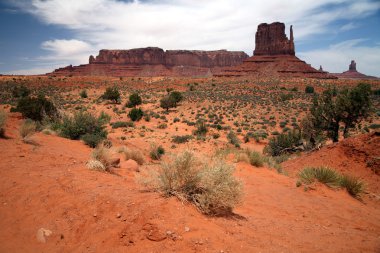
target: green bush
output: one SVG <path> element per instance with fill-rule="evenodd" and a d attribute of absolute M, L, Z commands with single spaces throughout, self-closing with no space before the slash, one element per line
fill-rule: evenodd
<path fill-rule="evenodd" d="M 24 85 L 19 85 L 21 86 L 15 86 L 12 91 L 12 96 L 15 98 L 25 97 L 29 96 L 31 92 L 29 88 Z"/>
<path fill-rule="evenodd" d="M 105 139 L 107 135 L 103 121 L 98 118 L 87 112 L 80 111 L 75 113 L 72 117 L 64 116 L 59 128 L 60 132 L 62 136 L 70 139 L 77 140 L 81 138 L 87 134 L 85 138 L 86 140 L 95 139 L 101 139 L 99 138 Z"/>
<path fill-rule="evenodd" d="M 114 129 L 124 127 L 134 127 L 134 123 L 132 122 L 119 121 L 111 123 L 112 128 Z"/>
<path fill-rule="evenodd" d="M 179 144 L 181 143 L 185 143 L 192 139 L 194 137 L 190 135 L 184 135 L 182 136 L 173 136 L 172 138 L 172 142 Z"/>
<path fill-rule="evenodd" d="M 164 149 L 161 145 L 159 146 L 158 146 L 154 144 L 151 146 L 150 155 L 151 159 L 156 160 L 160 160 L 162 155 L 166 154 Z"/>
<path fill-rule="evenodd" d="M 142 118 L 144 114 L 142 110 L 140 109 L 142 108 L 134 108 L 129 112 L 128 117 L 133 121 L 138 121 Z"/>
<path fill-rule="evenodd" d="M 118 103 L 120 100 L 120 93 L 117 87 L 108 87 L 104 93 L 101 97 L 103 99 L 114 101 L 116 103 Z"/>
<path fill-rule="evenodd" d="M 81 98 L 87 98 L 88 96 L 87 91 L 86 90 L 82 90 L 79 95 L 80 95 Z"/>
<path fill-rule="evenodd" d="M 247 154 L 249 159 L 250 164 L 256 167 L 260 167 L 264 166 L 265 159 L 264 158 L 259 152 L 255 151 L 251 151 L 247 150 Z"/>
<path fill-rule="evenodd" d="M 298 146 L 302 144 L 301 134 L 299 130 L 292 130 L 294 131 L 289 131 L 273 137 L 269 139 L 269 141 L 268 145 L 264 148 L 264 152 L 271 155 L 272 156 L 277 156 L 281 155 L 285 153 L 291 153 L 297 151 Z"/>
<path fill-rule="evenodd" d="M 305 93 L 310 94 L 314 93 L 314 87 L 312 86 L 306 86 L 305 89 Z"/>
<path fill-rule="evenodd" d="M 232 130 L 227 134 L 227 138 L 230 143 L 236 147 L 240 147 L 240 143 L 241 143 L 240 141 L 234 132 Z"/>
<path fill-rule="evenodd" d="M 196 129 L 194 131 L 194 135 L 201 136 L 205 136 L 207 134 L 208 130 L 208 128 L 205 122 L 206 121 L 200 120 L 199 120 L 196 125 Z"/>
<path fill-rule="evenodd" d="M 167 96 L 163 97 L 160 101 L 160 107 L 166 110 L 167 111 L 169 111 L 170 108 L 174 108 L 176 104 L 175 100 L 174 99 L 174 98 L 169 95 L 170 96 Z"/>
<path fill-rule="evenodd" d="M 138 105 L 142 104 L 142 100 L 140 96 L 138 95 L 140 94 L 134 93 L 129 96 L 129 100 L 126 105 L 129 108 L 136 107 Z"/>
<path fill-rule="evenodd" d="M 23 97 L 19 100 L 16 108 L 15 111 L 22 113 L 23 117 L 29 118 L 35 121 L 42 121 L 44 117 L 46 117 L 53 118 L 57 116 L 58 112 L 54 104 L 43 96 L 39 96 L 37 97 Z"/>
<path fill-rule="evenodd" d="M 92 148 L 94 148 L 105 139 L 105 137 L 101 135 L 95 134 L 90 134 L 89 133 L 82 135 L 81 138 L 84 142 L 84 143 Z"/>
<path fill-rule="evenodd" d="M 174 91 L 170 93 L 169 98 L 171 98 L 171 100 L 172 100 L 174 104 L 173 106 L 176 107 L 179 102 L 183 100 L 183 97 L 181 93 L 177 91 Z"/>

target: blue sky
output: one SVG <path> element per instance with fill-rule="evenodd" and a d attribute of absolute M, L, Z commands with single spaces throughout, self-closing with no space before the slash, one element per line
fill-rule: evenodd
<path fill-rule="evenodd" d="M 265 0 L 176 0 L 125 1 L 107 0 L 0 0 L 0 28 L 2 32 L 0 39 L 0 73 L 17 74 L 36 74 L 49 72 L 56 68 L 70 65 L 86 64 L 90 54 L 96 55 L 100 49 L 125 49 L 150 46 L 156 46 L 166 49 L 189 49 L 210 50 L 223 49 L 243 51 L 251 55 L 254 48 L 254 36 L 258 23 L 285 22 L 288 32 L 290 25 L 294 25 L 294 30 L 297 56 L 317 68 L 322 65 L 325 70 L 332 72 L 341 72 L 346 71 L 351 60 L 356 60 L 358 70 L 366 74 L 380 76 L 380 0 Z"/>

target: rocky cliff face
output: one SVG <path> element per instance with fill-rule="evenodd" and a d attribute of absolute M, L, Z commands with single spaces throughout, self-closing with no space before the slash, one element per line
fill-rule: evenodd
<path fill-rule="evenodd" d="M 221 68 L 235 66 L 242 63 L 249 56 L 243 52 L 233 52 L 224 50 L 212 51 L 169 50 L 165 51 L 163 49 L 155 47 L 149 47 L 147 48 L 142 48 L 126 50 L 100 50 L 99 55 L 95 57 L 91 55 L 89 58 L 89 64 L 74 67 L 70 66 L 56 70 L 50 74 L 59 75 L 101 75 L 124 76 L 159 76 L 163 75 L 174 76 L 208 76 L 214 73 L 219 72 Z"/>
<path fill-rule="evenodd" d="M 288 39 L 285 33 L 285 23 L 276 22 L 271 24 L 263 23 L 259 25 L 256 33 L 255 40 L 255 46 L 254 55 L 295 55 L 294 42 L 292 25 L 290 28 L 290 39 Z"/>

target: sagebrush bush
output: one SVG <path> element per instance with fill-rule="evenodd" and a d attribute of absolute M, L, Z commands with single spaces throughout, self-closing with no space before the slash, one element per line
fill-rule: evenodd
<path fill-rule="evenodd" d="M 161 191 L 167 196 L 175 196 L 182 200 L 186 200 L 191 202 L 203 213 L 211 215 L 222 215 L 231 213 L 234 207 L 242 201 L 242 185 L 240 181 L 233 177 L 234 168 L 221 160 L 209 162 L 202 162 L 190 151 L 185 151 L 175 156 L 169 163 L 164 163 L 158 175 L 157 190 Z"/>
<path fill-rule="evenodd" d="M 138 121 L 142 118 L 144 114 L 141 108 L 134 108 L 129 112 L 128 117 L 133 121 Z"/>
<path fill-rule="evenodd" d="M 230 143 L 236 147 L 240 147 L 240 143 L 241 143 L 240 141 L 234 132 L 232 130 L 227 134 L 227 138 Z"/>
<path fill-rule="evenodd" d="M 82 90 L 80 93 L 80 97 L 83 98 L 87 98 L 88 96 L 87 91 L 86 90 Z"/>
<path fill-rule="evenodd" d="M 119 121 L 111 123 L 112 128 L 114 129 L 124 127 L 134 127 L 134 123 L 132 122 L 122 121 Z"/>
<path fill-rule="evenodd" d="M 259 167 L 265 166 L 264 165 L 265 159 L 259 152 L 255 151 L 253 151 L 247 150 L 246 152 L 248 156 L 249 160 L 249 163 L 254 166 Z"/>
<path fill-rule="evenodd" d="M 118 103 L 120 100 L 120 93 L 117 87 L 108 87 L 104 93 L 101 97 L 103 99 L 110 100 L 116 103 Z"/>
<path fill-rule="evenodd" d="M 161 145 L 157 146 L 156 144 L 152 144 L 151 146 L 150 153 L 149 152 L 151 159 L 156 160 L 160 160 L 162 155 L 166 154 L 164 149 Z"/>
<path fill-rule="evenodd" d="M 172 138 L 172 142 L 179 144 L 181 143 L 185 143 L 192 139 L 194 137 L 190 135 L 184 135 L 182 136 L 173 136 Z"/>
<path fill-rule="evenodd" d="M 57 116 L 58 112 L 54 104 L 43 96 L 39 96 L 37 97 L 23 97 L 19 100 L 16 109 L 15 107 L 15 111 L 19 112 L 25 117 L 31 119 L 35 121 L 41 121 L 46 117 L 53 118 Z"/>
<path fill-rule="evenodd" d="M 107 138 L 107 132 L 105 129 L 104 122 L 100 118 L 96 118 L 95 116 L 88 112 L 79 111 L 75 113 L 72 117 L 67 116 L 63 117 L 63 119 L 59 127 L 61 135 L 67 138 L 75 140 L 79 139 L 87 134 L 87 138 L 90 135 L 96 136 L 103 139 Z"/>
<path fill-rule="evenodd" d="M 138 105 L 142 104 L 142 100 L 140 96 L 138 96 L 140 95 L 136 93 L 129 95 L 129 100 L 126 105 L 129 108 L 136 107 Z"/>
<path fill-rule="evenodd" d="M 6 137 L 5 136 L 5 127 L 7 119 L 7 115 L 6 112 L 2 111 L 0 111 L 0 138 Z"/>
<path fill-rule="evenodd" d="M 305 89 L 305 93 L 309 94 L 314 93 L 314 87 L 312 86 L 306 86 Z"/>

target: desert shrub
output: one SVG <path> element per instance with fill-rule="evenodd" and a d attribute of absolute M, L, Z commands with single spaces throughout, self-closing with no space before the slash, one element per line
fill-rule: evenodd
<path fill-rule="evenodd" d="M 187 200 L 191 202 L 203 213 L 211 215 L 222 215 L 231 213 L 234 207 L 242 201 L 242 185 L 240 181 L 233 177 L 234 168 L 221 160 L 213 162 L 200 162 L 191 151 L 185 151 L 176 156 L 168 163 L 163 164 L 158 176 L 157 189 L 162 192 L 167 196 L 175 196 L 182 200 Z"/>
<path fill-rule="evenodd" d="M 253 151 L 247 150 L 246 152 L 248 156 L 250 164 L 256 167 L 260 167 L 264 166 L 265 159 L 259 152 L 255 151 Z"/>
<path fill-rule="evenodd" d="M 112 117 L 103 111 L 101 111 L 101 112 L 98 119 L 100 119 L 98 120 L 104 124 L 106 124 L 110 122 L 111 118 Z"/>
<path fill-rule="evenodd" d="M 92 148 L 96 147 L 105 137 L 97 134 L 93 134 L 87 133 L 81 136 L 81 140 L 83 140 L 85 144 Z"/>
<path fill-rule="evenodd" d="M 309 116 L 312 122 L 312 126 L 317 129 L 326 133 L 327 137 L 331 139 L 334 142 L 338 142 L 339 138 L 339 132 L 342 126 L 343 132 L 343 136 L 347 137 L 350 129 L 355 128 L 357 124 L 370 115 L 371 107 L 371 99 L 370 101 L 371 88 L 369 84 L 360 83 L 355 87 L 351 89 L 346 89 L 339 91 L 338 95 L 334 97 L 334 89 L 327 89 L 320 97 L 315 97 L 313 103 Z"/>
<path fill-rule="evenodd" d="M 173 106 L 176 107 L 179 102 L 183 100 L 183 97 L 181 92 L 176 91 L 172 91 L 169 96 L 173 102 L 174 103 Z"/>
<path fill-rule="evenodd" d="M 79 94 L 81 98 L 87 98 L 88 96 L 87 91 L 86 90 L 82 90 Z"/>
<path fill-rule="evenodd" d="M 5 136 L 5 127 L 7 119 L 7 115 L 4 111 L 0 111 L 0 138 L 4 138 Z"/>
<path fill-rule="evenodd" d="M 297 151 L 300 144 L 302 144 L 301 134 L 299 130 L 292 130 L 294 131 L 289 131 L 273 137 L 269 139 L 269 141 L 268 145 L 264 148 L 264 152 L 271 155 L 272 156 L 278 156 L 285 153 L 291 153 Z"/>
<path fill-rule="evenodd" d="M 14 86 L 14 88 L 12 90 L 12 96 L 15 98 L 25 97 L 29 96 L 31 92 L 29 88 L 24 85 L 19 85 L 21 86 Z"/>
<path fill-rule="evenodd" d="M 143 154 L 138 150 L 130 148 L 124 146 L 118 151 L 124 154 L 126 160 L 133 160 L 137 162 L 140 165 L 144 164 L 145 160 Z"/>
<path fill-rule="evenodd" d="M 94 135 L 100 138 L 105 139 L 107 135 L 103 121 L 97 118 L 88 112 L 79 111 L 75 113 L 72 117 L 64 116 L 59 128 L 60 132 L 62 136 L 71 139 L 76 140 L 89 133 L 85 139 L 89 140 L 89 135 Z M 92 137 L 93 139 L 96 137 Z"/>
<path fill-rule="evenodd" d="M 157 146 L 158 145 L 154 144 L 151 146 L 150 152 L 149 155 L 150 153 L 150 158 L 154 160 L 160 160 L 162 155 L 166 154 L 164 149 L 161 145 Z"/>
<path fill-rule="evenodd" d="M 106 100 L 110 100 L 116 103 L 118 103 L 120 100 L 120 93 L 117 87 L 108 87 L 104 93 L 101 97 L 101 98 Z"/>
<path fill-rule="evenodd" d="M 234 132 L 232 130 L 227 134 L 227 138 L 230 143 L 236 147 L 240 147 L 240 141 Z"/>
<path fill-rule="evenodd" d="M 37 128 L 37 124 L 33 120 L 27 119 L 23 121 L 19 129 L 20 136 L 21 136 L 24 141 L 26 139 L 35 133 Z"/>
<path fill-rule="evenodd" d="M 310 94 L 314 93 L 314 87 L 312 86 L 306 86 L 305 89 L 305 93 Z"/>
<path fill-rule="evenodd" d="M 218 133 L 213 133 L 212 135 L 213 139 L 216 139 L 220 138 L 220 134 Z"/>
<path fill-rule="evenodd" d="M 46 117 L 53 118 L 57 116 L 57 110 L 53 103 L 47 99 L 43 96 L 39 96 L 37 97 L 23 97 L 18 101 L 17 106 L 15 110 L 18 112 L 22 113 L 23 117 L 29 118 L 35 121 L 42 121 L 44 117 Z"/>
<path fill-rule="evenodd" d="M 134 123 L 132 122 L 120 121 L 115 122 L 111 123 L 112 128 L 114 129 L 124 127 L 134 127 Z"/>
<path fill-rule="evenodd" d="M 167 124 L 165 123 L 163 123 L 159 125 L 156 127 L 159 129 L 166 129 L 167 128 Z"/>
<path fill-rule="evenodd" d="M 192 139 L 194 137 L 190 135 L 184 135 L 182 136 L 173 136 L 172 138 L 172 142 L 179 144 L 181 143 L 185 143 Z"/>
<path fill-rule="evenodd" d="M 208 128 L 205 121 L 201 120 L 199 120 L 196 124 L 196 128 L 193 133 L 193 134 L 199 136 L 205 136 L 207 134 L 208 130 Z"/>
<path fill-rule="evenodd" d="M 176 103 L 175 102 L 174 98 L 169 95 L 168 95 L 164 97 L 160 100 L 160 107 L 166 110 L 167 111 L 169 111 L 170 108 L 174 108 Z"/>
<path fill-rule="evenodd" d="M 340 186 L 346 189 L 349 194 L 355 197 L 361 196 L 359 195 L 363 192 L 364 192 L 365 187 L 363 182 L 352 176 L 346 175 L 342 175 L 340 178 Z"/>
<path fill-rule="evenodd" d="M 142 104 L 142 100 L 140 96 L 138 95 L 140 94 L 134 93 L 129 96 L 129 100 L 126 105 L 129 108 L 136 107 L 138 105 Z"/>
<path fill-rule="evenodd" d="M 310 184 L 316 181 L 325 184 L 330 187 L 339 187 L 340 181 L 340 174 L 331 168 L 322 166 L 323 167 L 308 167 L 304 169 L 299 173 L 299 177 L 302 183 L 309 184 Z"/>
<path fill-rule="evenodd" d="M 128 117 L 133 121 L 138 121 L 142 118 L 144 113 L 143 112 L 141 108 L 134 108 L 129 112 Z"/>
<path fill-rule="evenodd" d="M 379 96 L 380 96 L 380 89 L 376 89 L 378 90 L 374 90 L 373 93 L 374 95 Z"/>

